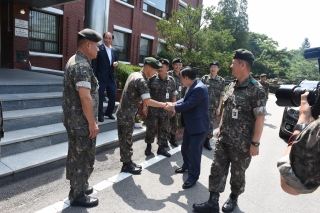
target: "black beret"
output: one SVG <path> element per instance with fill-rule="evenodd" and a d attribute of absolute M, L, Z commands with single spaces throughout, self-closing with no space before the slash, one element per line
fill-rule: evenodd
<path fill-rule="evenodd" d="M 163 64 L 167 65 L 168 67 L 170 65 L 169 60 L 162 58 L 158 60 Z"/>
<path fill-rule="evenodd" d="M 244 49 L 239 49 L 235 51 L 233 59 L 237 59 L 246 61 L 252 65 L 255 59 L 253 54 L 249 51 Z"/>
<path fill-rule="evenodd" d="M 180 58 L 175 58 L 174 60 L 173 58 L 172 64 L 177 63 L 182 63 L 182 59 Z"/>
<path fill-rule="evenodd" d="M 162 63 L 154 58 L 152 57 L 146 57 L 145 60 L 145 64 L 147 64 L 154 68 L 158 68 L 157 69 L 162 67 Z"/>
<path fill-rule="evenodd" d="M 87 28 L 85 29 L 84 29 L 79 32 L 78 31 L 78 36 L 82 37 L 94 42 L 98 42 L 102 40 L 102 36 L 100 34 L 93 30 L 88 28 Z"/>
<path fill-rule="evenodd" d="M 264 77 L 268 75 L 264 74 L 263 72 L 260 76 L 260 77 Z"/>
<path fill-rule="evenodd" d="M 219 62 L 218 61 L 214 61 L 210 63 L 209 67 L 212 67 L 210 66 L 214 65 L 219 67 Z"/>
<path fill-rule="evenodd" d="M 259 78 L 259 75 L 256 75 L 252 78 Z"/>

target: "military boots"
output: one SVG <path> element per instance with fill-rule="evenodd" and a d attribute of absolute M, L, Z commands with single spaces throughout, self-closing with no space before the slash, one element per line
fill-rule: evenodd
<path fill-rule="evenodd" d="M 193 204 L 193 208 L 196 212 L 209 213 L 219 213 L 219 193 L 215 192 L 210 192 L 210 196 L 208 201 L 200 204 Z"/>
<path fill-rule="evenodd" d="M 129 162 L 125 163 L 123 163 L 123 165 L 121 169 L 121 172 L 127 172 L 133 174 L 139 174 L 141 173 L 142 167 L 140 166 L 138 166 L 130 160 Z"/>
<path fill-rule="evenodd" d="M 171 137 L 169 141 L 171 145 L 175 146 L 176 148 L 178 145 L 178 144 L 175 139 L 175 134 L 171 134 Z"/>

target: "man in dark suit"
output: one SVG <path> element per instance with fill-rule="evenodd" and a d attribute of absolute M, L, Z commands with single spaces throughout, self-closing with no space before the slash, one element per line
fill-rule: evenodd
<path fill-rule="evenodd" d="M 201 163 L 202 149 L 207 133 L 210 127 L 209 110 L 208 108 L 209 104 L 208 92 L 207 88 L 200 80 L 196 78 L 196 71 L 191 67 L 187 67 L 180 71 L 180 75 L 182 83 L 188 90 L 184 98 L 181 99 L 175 103 L 169 103 L 164 109 L 174 111 L 177 113 L 181 113 L 181 119 L 182 125 L 185 126 L 181 151 L 184 164 L 174 172 L 179 173 L 183 173 L 188 171 L 188 179 L 184 182 L 183 187 L 185 189 L 192 187 L 196 182 L 199 179 Z"/>
<path fill-rule="evenodd" d="M 97 78 L 99 82 L 99 98 L 98 119 L 99 123 L 104 121 L 104 116 L 106 116 L 110 119 L 114 119 L 116 118 L 112 115 L 114 110 L 115 105 L 116 91 L 116 81 L 115 77 L 114 70 L 118 65 L 117 53 L 116 49 L 112 47 L 112 42 L 114 38 L 111 32 L 106 32 L 103 36 L 104 44 L 99 45 L 99 51 L 96 59 L 92 60 L 92 65 L 94 73 Z M 104 93 L 106 89 L 108 100 L 108 106 L 105 112 L 103 112 L 103 101 L 105 100 Z"/>

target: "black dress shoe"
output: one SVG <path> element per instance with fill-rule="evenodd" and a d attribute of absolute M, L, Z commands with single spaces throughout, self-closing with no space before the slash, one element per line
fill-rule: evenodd
<path fill-rule="evenodd" d="M 212 150 L 212 148 L 210 144 L 210 139 L 208 138 L 207 137 L 204 143 L 204 147 L 208 150 Z"/>
<path fill-rule="evenodd" d="M 192 186 L 196 184 L 196 180 L 195 182 L 191 182 L 187 180 L 186 183 L 185 181 L 182 187 L 183 189 L 187 189 L 192 187 Z"/>
<path fill-rule="evenodd" d="M 175 173 L 183 173 L 187 171 L 189 169 L 181 167 L 177 169 L 176 168 Z"/>
<path fill-rule="evenodd" d="M 193 208 L 196 212 L 209 213 L 219 213 L 219 206 L 218 202 L 213 203 L 209 201 L 199 204 L 193 204 Z"/>
<path fill-rule="evenodd" d="M 104 122 L 104 116 L 99 116 L 98 119 L 99 122 Z"/>
<path fill-rule="evenodd" d="M 85 191 L 85 195 L 89 195 L 93 193 L 93 188 L 92 187 L 88 187 Z"/>
<path fill-rule="evenodd" d="M 114 120 L 116 118 L 111 114 L 105 114 L 105 116 L 106 116 L 110 119 Z"/>
<path fill-rule="evenodd" d="M 171 157 L 171 154 L 166 151 L 164 147 L 165 146 L 159 146 L 158 151 L 157 149 L 157 154 L 160 155 L 166 156 L 167 157 Z"/>
<path fill-rule="evenodd" d="M 227 201 L 224 204 L 222 208 L 222 211 L 226 213 L 233 212 L 234 208 L 237 206 L 237 197 L 236 199 L 232 199 L 230 196 Z"/>
<path fill-rule="evenodd" d="M 71 206 L 75 206 L 88 207 L 92 207 L 97 206 L 99 202 L 97 198 L 91 197 L 84 194 L 82 195 L 81 195 L 71 202 L 70 203 Z"/>
<path fill-rule="evenodd" d="M 121 169 L 121 172 L 127 172 L 133 174 L 140 174 L 141 172 L 141 168 L 138 168 L 134 166 L 131 162 L 127 162 L 129 163 L 123 163 L 123 165 Z"/>

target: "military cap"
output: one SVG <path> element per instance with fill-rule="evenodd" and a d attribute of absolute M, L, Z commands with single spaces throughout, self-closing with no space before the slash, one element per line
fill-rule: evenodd
<path fill-rule="evenodd" d="M 214 65 L 219 67 L 219 62 L 218 61 L 214 61 L 210 63 L 209 67 L 212 67 L 210 66 Z"/>
<path fill-rule="evenodd" d="M 262 77 L 266 77 L 267 75 L 263 73 L 259 76 Z"/>
<path fill-rule="evenodd" d="M 169 60 L 162 58 L 158 60 L 163 64 L 167 65 L 168 67 L 170 65 Z"/>
<path fill-rule="evenodd" d="M 102 40 L 102 36 L 100 34 L 93 30 L 88 28 L 86 28 L 84 29 L 79 32 L 78 31 L 78 36 L 82 37 L 94 42 L 98 42 Z"/>
<path fill-rule="evenodd" d="M 162 67 L 162 63 L 159 61 L 152 57 L 148 57 L 146 58 L 145 59 L 145 64 L 147 64 L 154 68 L 158 68 L 157 69 Z"/>
<path fill-rule="evenodd" d="M 252 65 L 254 61 L 254 59 L 255 59 L 253 54 L 249 51 L 244 49 L 239 49 L 235 51 L 233 59 L 237 59 L 246 61 Z"/>
<path fill-rule="evenodd" d="M 182 59 L 180 58 L 175 58 L 174 60 L 173 58 L 172 64 L 177 63 L 182 63 Z"/>

